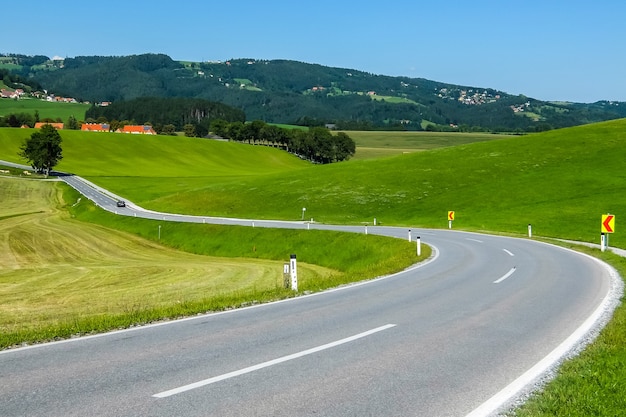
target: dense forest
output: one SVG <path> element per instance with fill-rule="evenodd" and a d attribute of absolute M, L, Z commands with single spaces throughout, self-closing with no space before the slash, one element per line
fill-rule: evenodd
<path fill-rule="evenodd" d="M 244 122 L 246 117 L 243 111 L 226 105 L 201 99 L 144 97 L 126 101 L 114 102 L 107 106 L 99 106 L 93 105 L 86 112 L 86 121 L 96 121 L 103 120 L 107 122 L 128 120 L 134 123 L 147 123 L 153 125 L 158 134 L 164 131 L 183 131 L 187 125 L 192 125 L 196 136 L 206 136 L 210 129 L 211 122 L 215 120 L 223 120 L 227 122 Z"/>
<path fill-rule="evenodd" d="M 521 95 L 512 95 L 489 88 L 454 85 L 417 78 L 383 76 L 355 70 L 284 60 L 233 59 L 225 62 L 181 62 L 160 53 L 117 57 L 78 57 L 52 61 L 43 58 L 14 55 L 0 57 L 0 64 L 10 59 L 10 73 L 56 94 L 92 102 L 121 102 L 143 97 L 167 97 L 196 98 L 225 104 L 243 111 L 247 120 L 318 126 L 331 124 L 340 129 L 368 129 L 492 131 L 537 131 L 626 117 L 626 103 L 603 101 L 589 104 L 544 102 Z"/>

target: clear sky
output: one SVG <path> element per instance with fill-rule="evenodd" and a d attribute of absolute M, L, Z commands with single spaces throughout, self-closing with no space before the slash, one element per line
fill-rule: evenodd
<path fill-rule="evenodd" d="M 118 56 L 147 53 L 164 53 L 176 60 L 205 61 L 239 58 L 295 60 L 386 75 L 415 77 L 475 87 L 485 87 L 544 100 L 558 100 L 588 103 L 603 100 L 626 101 L 626 0 L 389 0 L 385 1 L 305 0 L 220 0 L 169 1 L 149 0 L 115 0 L 94 2 L 69 0 L 30 0 L 3 8 L 3 22 L 0 26 L 0 53 L 71 57 L 83 55 Z"/>

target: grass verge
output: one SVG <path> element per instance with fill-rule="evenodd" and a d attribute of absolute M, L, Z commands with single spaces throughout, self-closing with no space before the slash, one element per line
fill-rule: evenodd
<path fill-rule="evenodd" d="M 581 417 L 598 416 L 622 416 L 626 407 L 626 349 L 626 308 L 623 304 L 624 297 L 622 303 L 615 311 L 612 319 L 601 332 L 596 340 L 585 349 L 576 357 L 564 363 L 559 369 L 555 378 L 524 404 L 508 415 L 518 417 L 559 416 Z M 576 246 L 576 250 L 587 253 L 612 265 L 622 277 L 626 277 L 626 258 L 607 252 Z"/>

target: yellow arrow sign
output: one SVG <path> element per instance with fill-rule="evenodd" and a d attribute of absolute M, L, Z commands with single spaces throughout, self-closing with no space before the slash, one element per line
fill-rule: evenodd
<path fill-rule="evenodd" d="M 605 214 L 607 215 L 602 215 L 601 230 L 602 233 L 613 233 L 615 229 L 615 216 L 610 214 Z"/>
<path fill-rule="evenodd" d="M 455 216 L 455 212 L 453 211 L 448 211 L 448 220 L 453 221 Z"/>

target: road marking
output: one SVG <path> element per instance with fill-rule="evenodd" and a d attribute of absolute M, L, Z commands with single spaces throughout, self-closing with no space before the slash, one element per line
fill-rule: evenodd
<path fill-rule="evenodd" d="M 394 324 L 389 324 L 355 335 L 333 342 L 289 355 L 228 373 L 200 381 L 152 395 L 156 398 L 164 398 L 188 391 L 231 378 L 256 371 L 268 367 L 315 353 L 357 340 L 388 329 L 397 326 Z"/>
<path fill-rule="evenodd" d="M 470 238 L 466 238 L 466 240 L 475 242 L 479 243 L 483 243 L 483 241 L 481 240 Z"/>
<path fill-rule="evenodd" d="M 512 269 L 503 276 L 497 280 L 493 282 L 495 284 L 499 284 L 500 283 L 511 276 L 516 270 L 516 267 L 513 267 Z"/>
<path fill-rule="evenodd" d="M 503 251 L 512 257 L 515 256 L 513 253 L 506 249 L 503 249 Z"/>

